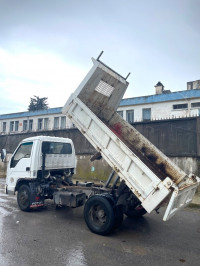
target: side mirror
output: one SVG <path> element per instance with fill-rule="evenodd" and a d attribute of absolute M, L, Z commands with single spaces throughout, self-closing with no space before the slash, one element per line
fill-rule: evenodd
<path fill-rule="evenodd" d="M 42 153 L 45 154 L 49 152 L 50 146 L 50 142 L 43 142 L 42 145 Z"/>
<path fill-rule="evenodd" d="M 2 149 L 1 152 L 1 157 L 2 163 L 5 159 L 6 157 L 6 149 Z"/>

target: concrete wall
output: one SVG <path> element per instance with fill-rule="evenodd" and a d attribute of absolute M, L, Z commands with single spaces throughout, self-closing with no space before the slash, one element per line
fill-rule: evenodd
<path fill-rule="evenodd" d="M 76 178 L 84 180 L 99 180 L 103 182 L 105 182 L 110 174 L 112 170 L 111 168 L 104 159 L 98 160 L 97 160 L 93 162 L 90 161 L 91 156 L 89 155 L 78 155 L 77 158 L 77 170 L 75 176 L 74 174 L 74 178 Z"/>

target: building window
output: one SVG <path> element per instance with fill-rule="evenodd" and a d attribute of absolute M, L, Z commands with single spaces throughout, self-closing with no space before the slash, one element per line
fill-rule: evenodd
<path fill-rule="evenodd" d="M 174 110 L 179 109 L 187 109 L 188 108 L 188 104 L 175 104 L 177 105 L 173 105 L 173 109 L 176 109 Z"/>
<path fill-rule="evenodd" d="M 27 120 L 23 120 L 23 131 L 27 131 L 28 127 L 28 121 Z"/>
<path fill-rule="evenodd" d="M 3 122 L 3 132 L 6 132 L 6 122 Z"/>
<path fill-rule="evenodd" d="M 191 103 L 191 107 L 193 108 L 198 107 L 200 107 L 200 102 L 195 102 L 197 103 Z"/>
<path fill-rule="evenodd" d="M 123 111 L 117 111 L 118 114 L 122 117 L 123 117 Z"/>
<path fill-rule="evenodd" d="M 33 120 L 31 120 L 33 119 L 29 120 L 29 129 L 28 127 L 29 131 L 31 131 L 33 130 Z"/>
<path fill-rule="evenodd" d="M 15 121 L 15 131 L 17 132 L 19 129 L 19 121 Z"/>
<path fill-rule="evenodd" d="M 59 117 L 54 117 L 54 129 L 58 129 L 59 127 Z"/>
<path fill-rule="evenodd" d="M 44 118 L 44 129 L 48 130 L 49 120 L 49 118 Z"/>
<path fill-rule="evenodd" d="M 39 119 L 38 120 L 38 130 L 42 130 L 43 126 L 43 119 L 41 118 Z"/>
<path fill-rule="evenodd" d="M 14 130 L 14 121 L 11 121 L 10 124 L 10 132 L 13 132 Z"/>
<path fill-rule="evenodd" d="M 65 117 L 61 117 L 61 129 L 67 128 L 66 127 L 66 117 L 64 116 Z"/>
<path fill-rule="evenodd" d="M 144 108 L 143 110 L 142 108 L 143 120 L 143 121 L 147 121 L 151 120 L 151 108 Z"/>
<path fill-rule="evenodd" d="M 127 110 L 126 113 L 126 121 L 131 124 L 132 123 L 134 122 L 134 110 Z"/>

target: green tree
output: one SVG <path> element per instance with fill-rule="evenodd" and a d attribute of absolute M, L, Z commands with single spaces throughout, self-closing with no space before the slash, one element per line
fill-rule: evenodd
<path fill-rule="evenodd" d="M 35 94 L 33 98 L 30 98 L 30 103 L 28 107 L 28 111 L 32 111 L 43 110 L 48 109 L 47 97 L 40 98 L 39 96 L 35 96 Z"/>

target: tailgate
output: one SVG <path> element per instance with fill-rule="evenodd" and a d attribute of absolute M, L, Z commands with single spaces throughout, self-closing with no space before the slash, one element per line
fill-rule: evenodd
<path fill-rule="evenodd" d="M 197 188 L 199 185 L 200 179 L 196 177 L 198 181 L 184 188 L 178 188 L 177 186 L 172 194 L 172 195 L 166 210 L 164 215 L 163 220 L 165 221 L 169 220 L 172 216 L 174 216 L 177 211 L 185 207 L 191 202 L 193 198 Z"/>

